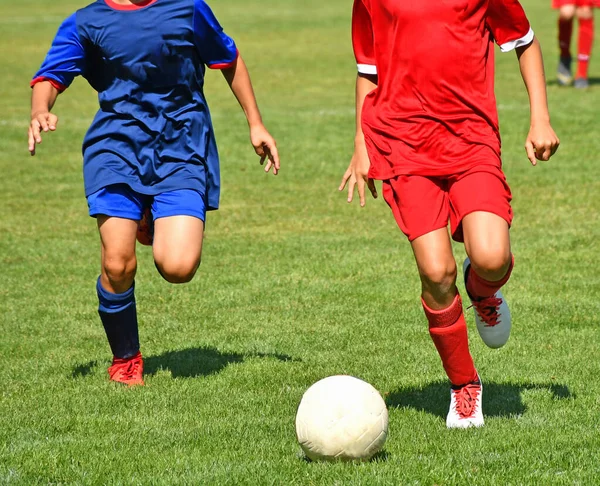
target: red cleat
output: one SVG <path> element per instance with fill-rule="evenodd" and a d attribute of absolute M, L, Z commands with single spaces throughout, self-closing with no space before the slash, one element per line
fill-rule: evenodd
<path fill-rule="evenodd" d="M 109 376 L 111 381 L 127 384 L 129 386 L 140 385 L 144 385 L 143 376 L 143 361 L 141 353 L 139 351 L 134 357 L 122 359 L 114 357 L 112 364 L 108 369 Z"/>
<path fill-rule="evenodd" d="M 152 215 L 150 208 L 145 208 L 142 218 L 139 223 L 137 232 L 136 236 L 138 241 L 143 245 L 152 246 L 153 243 L 154 227 Z"/>

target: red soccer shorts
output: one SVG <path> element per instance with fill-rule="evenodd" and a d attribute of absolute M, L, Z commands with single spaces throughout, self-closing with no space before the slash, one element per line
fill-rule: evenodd
<path fill-rule="evenodd" d="M 557 9 L 563 6 L 570 5 L 574 5 L 578 7 L 600 7 L 600 0 L 552 0 L 552 8 Z"/>
<path fill-rule="evenodd" d="M 383 196 L 390 207 L 400 228 L 410 241 L 438 229 L 447 227 L 449 221 L 453 239 L 460 242 L 464 241 L 462 230 L 462 220 L 467 214 L 477 211 L 483 211 L 493 213 L 505 219 L 510 226 L 514 217 L 510 203 L 512 196 L 504 175 L 501 169 L 492 165 L 475 167 L 461 174 L 443 177 L 429 177 L 414 175 L 404 175 L 383 181 Z"/>

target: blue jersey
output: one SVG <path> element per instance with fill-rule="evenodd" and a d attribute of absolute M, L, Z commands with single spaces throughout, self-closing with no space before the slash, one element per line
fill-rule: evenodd
<path fill-rule="evenodd" d="M 69 17 L 61 26 L 42 66 L 32 81 L 32 85 L 42 80 L 50 81 L 60 91 L 66 89 L 77 75 L 82 75 L 98 93 L 99 109 L 83 141 L 84 177 L 86 196 L 112 184 L 126 183 L 136 192 L 149 195 L 180 189 L 194 189 L 205 195 L 207 209 L 218 208 L 220 181 L 218 155 L 209 111 L 203 91 L 205 66 L 218 69 L 233 66 L 238 55 L 234 41 L 225 34 L 210 9 L 203 0 L 149 0 L 144 4 L 124 7 L 109 0 L 98 0 Z"/>

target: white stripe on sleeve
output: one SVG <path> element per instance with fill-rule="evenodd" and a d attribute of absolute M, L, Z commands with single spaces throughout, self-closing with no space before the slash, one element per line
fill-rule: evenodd
<path fill-rule="evenodd" d="M 534 33 L 531 27 L 526 35 L 516 40 L 505 43 L 499 46 L 502 52 L 509 52 L 519 47 L 527 46 L 533 41 L 534 37 Z"/>
<path fill-rule="evenodd" d="M 363 64 L 359 64 L 357 65 L 358 71 L 359 73 L 363 74 L 376 75 L 377 73 L 377 68 L 375 65 Z"/>

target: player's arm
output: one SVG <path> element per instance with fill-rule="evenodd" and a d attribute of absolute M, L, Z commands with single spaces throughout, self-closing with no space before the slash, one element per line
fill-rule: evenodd
<path fill-rule="evenodd" d="M 55 131 L 57 125 L 58 117 L 50 112 L 59 94 L 59 90 L 49 81 L 43 81 L 37 83 L 33 86 L 31 104 L 31 120 L 28 131 L 28 146 L 31 156 L 35 155 L 35 150 L 36 144 L 42 143 L 41 132 Z"/>
<path fill-rule="evenodd" d="M 537 160 L 547 161 L 558 150 L 559 140 L 550 123 L 550 118 L 547 101 L 546 83 L 541 48 L 538 40 L 535 37 L 529 45 L 516 48 L 516 53 L 519 61 L 521 73 L 529 96 L 530 108 L 530 129 L 526 140 L 525 147 L 529 159 L 533 165 L 537 165 Z"/>
<path fill-rule="evenodd" d="M 263 125 L 261 117 L 256 101 L 249 74 L 246 66 L 238 51 L 234 40 L 225 33 L 212 11 L 204 0 L 194 0 L 194 34 L 197 48 L 201 59 L 210 69 L 220 69 L 241 106 L 246 116 L 249 125 L 251 142 L 256 152 L 260 157 L 261 164 L 268 159 L 265 169 L 266 173 L 273 167 L 273 173 L 277 174 L 280 168 L 279 157 L 275 141 Z"/>
<path fill-rule="evenodd" d="M 251 142 L 256 152 L 260 157 L 260 162 L 262 165 L 267 158 L 268 160 L 264 170 L 267 172 L 273 167 L 273 174 L 277 175 L 280 169 L 280 162 L 275 140 L 263 125 L 261 115 L 256 100 L 248 70 L 241 56 L 238 55 L 237 59 L 232 66 L 222 69 L 222 73 L 243 110 L 249 126 Z"/>
<path fill-rule="evenodd" d="M 355 58 L 357 63 L 358 75 L 356 81 L 356 127 L 354 149 L 354 153 L 349 166 L 343 176 L 338 190 L 342 191 L 348 184 L 348 202 L 352 202 L 355 187 L 357 187 L 361 206 L 365 206 L 365 185 L 368 187 L 373 197 L 377 199 L 377 192 L 373 180 L 368 178 L 370 164 L 361 123 L 363 106 L 366 96 L 376 88 L 378 82 L 373 29 L 370 13 L 364 0 L 354 0 L 352 18 L 352 41 Z"/>
<path fill-rule="evenodd" d="M 28 147 L 31 155 L 35 155 L 36 144 L 42 143 L 41 132 L 55 131 L 58 119 L 51 111 L 59 94 L 69 87 L 76 76 L 83 74 L 85 65 L 85 50 L 77 28 L 76 14 L 73 14 L 61 24 L 43 63 L 31 82 L 32 91 L 31 106 L 31 119 L 28 131 Z"/>
<path fill-rule="evenodd" d="M 373 74 L 367 74 L 358 72 L 356 82 L 356 128 L 354 142 L 354 153 L 349 166 L 343 176 L 339 189 L 341 192 L 347 184 L 348 186 L 348 202 L 352 202 L 354 193 L 354 188 L 358 187 L 359 198 L 361 206 L 365 206 L 365 183 L 375 199 L 378 195 L 373 180 L 368 178 L 370 163 L 366 147 L 361 121 L 364 101 L 367 95 L 377 87 L 377 75 Z"/>

